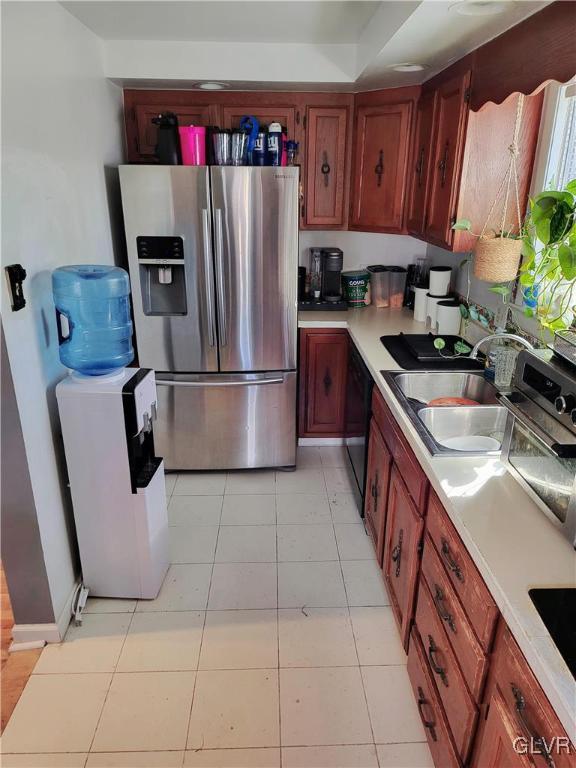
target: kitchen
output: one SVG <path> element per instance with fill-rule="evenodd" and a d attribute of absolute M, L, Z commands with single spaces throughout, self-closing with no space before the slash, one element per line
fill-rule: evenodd
<path fill-rule="evenodd" d="M 35 653 L 1 742 L 5 765 L 389 766 L 574 764 L 574 430 L 570 332 L 558 331 L 554 360 L 526 345 L 546 347 L 544 299 L 533 287 L 538 264 L 521 271 L 514 227 L 552 178 L 560 201 L 573 201 L 574 3 L 558 3 L 431 3 L 177 3 L 161 14 L 156 3 L 5 3 L 2 11 L 7 63 L 3 91 L 11 117 L 3 133 L 5 167 L 3 367 L 3 448 L 2 559 L 15 620 L 4 680 L 13 661 Z M 125 315 L 123 372 L 83 380 L 75 374 L 67 306 L 74 265 L 101 264 L 115 277 Z M 262 167 L 234 167 L 216 153 L 259 149 L 259 133 L 277 159 Z M 184 153 L 186 127 L 205 128 L 196 161 L 174 165 L 161 152 Z M 125 586 L 150 555 L 151 588 Z M 500 241 L 491 258 L 485 240 L 516 242 L 511 268 Z M 159 524 L 157 537 L 142 529 L 141 508 Z M 517 337 L 491 345 L 484 337 L 505 331 Z M 22 51 L 44 52 L 45 69 Z M 46 109 L 40 130 L 30 103 Z M 434 405 L 437 398 L 464 398 L 464 404 Z M 505 237 L 480 237 L 484 223 Z M 128 403 L 139 424 L 129 433 Z M 127 491 L 115 484 L 128 471 Z"/>

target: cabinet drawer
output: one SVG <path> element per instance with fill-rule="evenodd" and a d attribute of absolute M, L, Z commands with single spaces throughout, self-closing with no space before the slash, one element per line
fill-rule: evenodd
<path fill-rule="evenodd" d="M 435 682 L 448 720 L 455 745 L 462 762 L 466 762 L 477 723 L 478 709 L 468 689 L 454 652 L 448 640 L 426 583 L 421 579 L 419 588 L 416 615 L 416 624 L 429 664 L 430 671 Z"/>
<path fill-rule="evenodd" d="M 424 513 L 427 500 L 429 485 L 428 480 L 419 463 L 404 437 L 396 420 L 379 392 L 375 389 L 372 402 L 373 414 L 407 488 L 420 514 Z"/>
<path fill-rule="evenodd" d="M 410 648 L 408 656 L 407 669 L 417 703 L 420 716 L 426 732 L 427 739 L 435 765 L 439 768 L 460 768 L 461 764 L 452 741 L 447 720 L 431 678 L 423 648 L 417 631 L 413 628 L 410 639 Z"/>
<path fill-rule="evenodd" d="M 566 737 L 566 733 L 541 687 L 536 679 L 506 624 L 501 621 L 495 645 L 487 695 L 494 694 L 495 688 L 499 689 L 518 735 L 529 742 L 532 737 L 535 744 L 540 737 L 546 745 L 552 745 L 554 768 L 573 768 L 576 763 L 576 752 L 573 745 L 562 746 L 555 738 Z M 531 754 L 536 768 L 545 768 L 548 764 L 544 756 Z"/>
<path fill-rule="evenodd" d="M 483 580 L 439 500 L 435 494 L 431 493 L 428 506 L 427 523 L 428 533 L 433 541 L 448 576 L 466 611 L 469 620 L 485 652 L 490 650 L 499 612 Z"/>
<path fill-rule="evenodd" d="M 430 592 L 435 611 L 445 629 L 449 641 L 455 653 L 464 677 L 474 700 L 479 702 L 488 666 L 488 660 L 474 632 L 440 561 L 430 537 L 426 534 L 422 564 L 422 573 Z"/>

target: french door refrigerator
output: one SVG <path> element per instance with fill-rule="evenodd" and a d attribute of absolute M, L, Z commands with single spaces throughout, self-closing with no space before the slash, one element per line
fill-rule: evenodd
<path fill-rule="evenodd" d="M 298 168 L 285 167 L 129 166 L 119 167 L 139 365 L 155 369 L 158 397 L 155 433 L 158 454 L 163 456 L 167 470 L 194 470 L 289 466 L 295 465 L 296 439 L 298 210 Z"/>

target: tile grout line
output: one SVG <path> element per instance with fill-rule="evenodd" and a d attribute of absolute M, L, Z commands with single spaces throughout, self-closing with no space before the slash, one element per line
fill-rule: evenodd
<path fill-rule="evenodd" d="M 279 734 L 278 738 L 279 746 L 279 767 L 282 768 L 282 722 L 281 699 L 280 664 L 280 641 L 279 602 L 279 573 L 278 550 L 278 496 L 276 493 L 274 501 L 276 520 L 276 591 L 277 603 L 276 607 L 277 649 L 277 661 L 278 667 L 277 671 L 278 709 L 278 720 Z"/>
<path fill-rule="evenodd" d="M 124 638 L 110 677 L 110 681 L 104 699 L 94 730 L 87 753 L 86 763 L 87 763 L 93 747 L 96 736 L 103 714 L 116 673 L 117 667 L 125 645 L 136 611 L 138 601 L 137 599 L 134 608 L 134 609 L 130 614 L 130 620 L 128 624 Z"/>

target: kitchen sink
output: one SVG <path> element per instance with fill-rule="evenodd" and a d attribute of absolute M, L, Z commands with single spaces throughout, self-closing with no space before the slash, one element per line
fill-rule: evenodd
<path fill-rule="evenodd" d="M 463 372 L 425 371 L 411 372 L 381 371 L 399 403 L 432 455 L 470 456 L 475 455 L 499 455 L 508 415 L 507 409 L 499 405 L 497 397 L 498 390 L 479 372 Z M 478 406 L 428 406 L 429 401 L 443 397 L 453 397 L 466 398 L 478 402 Z M 464 450 L 443 445 L 444 440 L 454 444 L 454 438 L 481 438 Z"/>
<path fill-rule="evenodd" d="M 500 446 L 502 442 L 508 414 L 507 409 L 501 406 L 493 405 L 486 406 L 428 407 L 417 410 L 418 417 L 435 442 L 442 446 L 444 441 L 456 438 L 486 437 L 495 439 L 499 445 L 492 450 L 480 451 L 488 454 L 495 453 L 500 453 Z"/>
<path fill-rule="evenodd" d="M 479 373 L 463 372 L 434 372 L 421 372 L 401 373 L 394 376 L 395 385 L 407 399 L 415 400 L 423 404 L 440 397 L 460 397 L 474 400 L 481 404 L 497 404 L 497 389 Z"/>
<path fill-rule="evenodd" d="M 564 659 L 574 678 L 576 679 L 576 588 L 535 588 L 529 590 L 529 595 L 560 653 Z"/>

